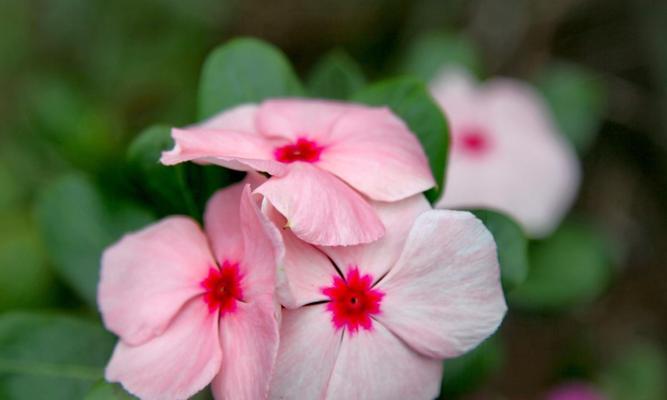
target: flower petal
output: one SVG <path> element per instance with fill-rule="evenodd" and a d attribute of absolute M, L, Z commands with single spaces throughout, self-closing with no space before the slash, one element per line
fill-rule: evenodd
<path fill-rule="evenodd" d="M 235 313 L 225 314 L 220 320 L 220 331 L 222 351 L 224 355 L 220 372 L 213 381 L 212 389 L 215 399 L 244 399 L 248 400 L 263 399 L 267 397 L 270 382 L 278 349 L 279 339 L 279 323 L 275 306 L 272 297 L 268 296 L 265 300 L 252 303 L 239 303 Z"/>
<path fill-rule="evenodd" d="M 130 344 L 139 344 L 163 332 L 177 311 L 190 299 L 203 291 L 200 282 L 207 277 L 208 269 L 215 264 L 205 236 L 196 223 L 187 217 L 170 217 L 124 237 L 105 251 L 102 257 L 101 275 L 98 290 L 98 302 L 104 323 L 109 330 L 120 336 L 123 341 Z"/>
<path fill-rule="evenodd" d="M 460 72 L 446 72 L 434 85 L 433 93 L 448 116 L 453 136 L 453 144 L 447 171 L 447 189 L 437 205 L 442 208 L 487 208 L 499 210 L 513 217 L 534 237 L 545 236 L 555 228 L 569 208 L 575 198 L 580 179 L 580 167 L 573 148 L 556 128 L 546 104 L 533 88 L 521 82 L 507 79 L 494 79 L 476 89 L 471 79 Z M 483 154 L 467 154 L 457 143 L 461 134 L 470 128 L 483 134 L 489 144 Z"/>
<path fill-rule="evenodd" d="M 181 399 L 188 398 L 206 386 L 219 371 L 221 363 L 221 353 L 218 334 L 217 313 L 210 313 L 202 298 L 196 298 L 187 304 L 164 333 L 141 345 L 131 346 L 121 341 L 117 345 L 106 369 L 105 378 L 111 382 L 119 382 L 131 393 L 143 399 Z"/>
<path fill-rule="evenodd" d="M 301 162 L 294 162 L 290 166 L 288 174 L 281 177 L 273 177 L 254 191 L 261 194 L 283 215 L 287 218 L 288 225 L 299 238 L 313 244 L 324 245 L 351 245 L 373 241 L 384 235 L 384 227 L 372 207 L 363 197 L 332 175 L 309 164 Z"/>
<path fill-rule="evenodd" d="M 419 141 L 403 122 L 386 108 L 377 108 L 359 107 L 342 116 L 335 125 L 327 142 L 322 143 L 325 147 L 317 165 L 333 173 L 356 189 L 374 200 L 385 201 L 396 201 L 427 190 L 435 186 L 428 161 Z"/>
<path fill-rule="evenodd" d="M 358 267 L 362 274 L 370 274 L 375 282 L 384 276 L 399 258 L 413 223 L 417 216 L 431 208 L 424 196 L 419 194 L 400 201 L 391 203 L 371 202 L 385 227 L 386 232 L 384 236 L 376 241 L 364 245 L 348 246 L 321 247 L 321 250 L 331 258 L 345 276 L 352 267 Z"/>
<path fill-rule="evenodd" d="M 277 292 L 280 303 L 287 308 L 293 309 L 307 304 L 326 300 L 327 296 L 322 293 L 321 288 L 330 284 L 333 276 L 338 274 L 335 268 L 325 254 L 321 252 L 311 245 L 298 239 L 289 229 L 283 229 L 282 233 L 285 246 L 285 257 L 278 274 L 278 285 Z"/>
<path fill-rule="evenodd" d="M 381 305 L 381 313 L 375 317 L 390 330 L 416 350 L 425 355 L 436 358 L 455 357 L 473 348 L 490 335 L 498 328 L 506 311 L 506 307 L 499 279 L 499 270 L 494 239 L 481 222 L 468 212 L 435 210 L 424 213 L 417 218 L 406 242 L 404 251 L 394 267 L 377 287 L 386 293 Z"/>
<path fill-rule="evenodd" d="M 186 129 L 173 129 L 172 134 L 175 144 L 173 149 L 162 153 L 161 162 L 166 165 L 172 165 L 187 161 L 193 161 L 206 164 L 214 164 L 233 169 L 245 171 L 252 170 L 264 171 L 272 175 L 283 175 L 287 168 L 281 163 L 275 160 L 273 154 L 273 145 L 260 135 L 251 133 L 228 130 L 222 130 L 207 128 L 194 127 Z"/>
<path fill-rule="evenodd" d="M 358 106 L 331 101 L 299 99 L 278 99 L 267 101 L 261 104 L 257 116 L 257 124 L 260 132 L 265 136 L 280 137 L 293 141 L 301 137 L 319 141 L 328 137 L 334 123 L 343 113 Z"/>
<path fill-rule="evenodd" d="M 237 262 L 241 260 L 243 255 L 243 237 L 241 231 L 241 222 L 239 209 L 242 191 L 245 185 L 250 184 L 252 188 L 258 186 L 266 180 L 262 175 L 249 171 L 244 181 L 229 186 L 214 193 L 208 201 L 206 207 L 204 218 L 204 223 L 207 236 L 211 244 L 211 247 L 218 262 L 222 263 L 225 259 Z"/>
<path fill-rule="evenodd" d="M 269 296 L 273 297 L 276 284 L 276 270 L 281 263 L 284 255 L 284 248 L 280 234 L 277 229 L 261 212 L 257 203 L 250 192 L 250 184 L 245 184 L 240 200 L 240 226 L 243 239 L 243 259 L 241 263 L 241 270 L 243 274 L 244 301 L 252 301 L 257 297 Z"/>
<path fill-rule="evenodd" d="M 208 119 L 197 125 L 198 127 L 203 128 L 251 133 L 257 133 L 256 118 L 258 107 L 256 104 L 243 104 L 220 113 Z"/>
<path fill-rule="evenodd" d="M 295 310 L 284 310 L 280 332 L 280 345 L 272 380 L 269 399 L 310 399 L 323 398 L 338 354 L 341 341 L 342 331 L 336 332 L 330 320 L 330 315 L 323 304 L 319 304 L 300 308 Z"/>
<path fill-rule="evenodd" d="M 375 323 L 372 331 L 362 330 L 353 335 L 345 334 L 341 344 L 341 349 L 329 384 L 326 399 L 416 399 L 429 400 L 437 398 L 440 390 L 442 373 L 442 361 L 428 358 L 415 352 L 380 324 Z M 318 365 L 311 365 L 312 369 L 317 369 Z"/>

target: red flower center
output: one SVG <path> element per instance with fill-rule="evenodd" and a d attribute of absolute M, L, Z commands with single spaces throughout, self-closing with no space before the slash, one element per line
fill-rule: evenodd
<path fill-rule="evenodd" d="M 351 334 L 357 332 L 360 327 L 366 330 L 372 330 L 372 316 L 380 313 L 380 303 L 385 294 L 377 289 L 372 288 L 373 281 L 371 275 L 368 274 L 361 276 L 357 267 L 350 268 L 345 279 L 338 276 L 333 276 L 333 286 L 320 289 L 322 293 L 329 297 L 330 301 L 327 305 L 327 309 L 332 313 L 332 322 L 336 329 L 346 327 Z"/>
<path fill-rule="evenodd" d="M 478 128 L 474 128 L 470 129 L 464 130 L 455 138 L 456 144 L 464 152 L 470 155 L 480 156 L 489 150 L 490 144 L 488 136 L 484 131 Z"/>
<path fill-rule="evenodd" d="M 276 160 L 285 163 L 290 163 L 296 161 L 315 162 L 319 160 L 323 147 L 319 146 L 317 142 L 304 138 L 298 138 L 296 143 L 284 145 L 275 149 L 274 154 Z"/>
<path fill-rule="evenodd" d="M 237 301 L 242 301 L 243 295 L 241 284 L 242 276 L 239 270 L 239 264 L 225 261 L 219 269 L 212 267 L 209 270 L 208 276 L 201 282 L 201 285 L 206 291 L 203 298 L 208 305 L 210 313 L 220 309 L 221 315 L 235 311 Z"/>

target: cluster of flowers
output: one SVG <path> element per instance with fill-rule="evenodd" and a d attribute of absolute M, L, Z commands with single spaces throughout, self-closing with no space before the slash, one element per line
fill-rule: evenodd
<path fill-rule="evenodd" d="M 144 399 L 179 399 L 191 396 L 209 384 L 216 399 L 433 399 L 439 395 L 443 359 L 455 357 L 475 347 L 497 329 L 506 312 L 494 240 L 483 224 L 467 211 L 433 210 L 421 192 L 436 186 L 422 147 L 403 122 L 387 109 L 335 102 L 297 99 L 280 99 L 233 108 L 199 125 L 171 131 L 176 146 L 162 155 L 161 163 L 168 165 L 191 161 L 247 171 L 246 180 L 216 192 L 208 202 L 203 231 L 193 219 L 172 216 L 122 238 L 103 253 L 98 299 L 105 326 L 120 338 L 105 373 L 107 380 L 120 383 L 130 392 Z M 569 197 L 557 176 L 577 174 L 565 168 L 552 132 L 539 133 L 529 144 L 539 147 L 533 162 L 544 166 L 542 176 L 555 170 L 557 182 L 525 182 L 523 188 L 534 185 L 560 197 L 546 202 L 516 200 L 534 195 L 505 177 L 531 166 L 530 155 L 522 165 L 508 168 L 516 145 L 507 145 L 508 118 L 522 118 L 538 125 L 542 122 L 520 108 L 503 108 L 488 100 L 487 114 L 465 112 L 465 102 L 482 111 L 485 103 L 474 96 L 472 86 L 457 78 L 446 82 L 447 93 L 435 93 L 451 120 L 454 143 L 447 177 L 449 189 L 439 204 L 448 207 L 489 206 L 507 211 L 539 234 L 551 229 Z M 500 197 L 492 193 L 499 181 L 520 192 Z"/>

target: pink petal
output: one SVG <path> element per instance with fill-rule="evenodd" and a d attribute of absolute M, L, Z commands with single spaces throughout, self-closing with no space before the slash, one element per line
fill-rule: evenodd
<path fill-rule="evenodd" d="M 272 380 L 269 399 L 317 399 L 324 398 L 331 375 L 340 347 L 342 331 L 336 332 L 331 323 L 329 314 L 323 304 L 302 307 L 295 310 L 284 311 L 280 334 L 281 341 Z"/>
<path fill-rule="evenodd" d="M 256 121 L 256 117 L 258 106 L 254 104 L 244 104 L 222 112 L 212 117 L 197 125 L 200 128 L 223 130 L 251 133 L 257 133 Z"/>
<path fill-rule="evenodd" d="M 456 142 L 452 148 L 446 179 L 448 188 L 437 206 L 444 208 L 489 208 L 501 211 L 513 217 L 533 236 L 544 236 L 555 228 L 569 208 L 575 198 L 580 179 L 580 167 L 574 151 L 554 125 L 548 107 L 534 89 L 523 83 L 506 79 L 495 79 L 476 89 L 472 80 L 461 73 L 450 72 L 443 76 L 433 88 L 434 94 L 448 116 L 455 143 L 459 134 L 467 129 L 476 129 L 484 134 L 488 142 L 488 150 L 481 154 L 473 156 L 457 149 Z"/>
<path fill-rule="evenodd" d="M 243 239 L 243 257 L 241 268 L 243 274 L 244 300 L 252 301 L 257 297 L 269 296 L 273 298 L 276 282 L 276 270 L 281 263 L 284 255 L 284 248 L 280 234 L 274 225 L 261 213 L 257 204 L 250 192 L 250 184 L 245 184 L 240 200 L 240 226 Z"/>
<path fill-rule="evenodd" d="M 435 182 L 430 170 L 427 158 L 417 138 L 402 121 L 386 108 L 375 108 L 359 107 L 342 116 L 335 125 L 328 141 L 322 143 L 325 147 L 321 154 L 318 166 L 333 173 L 362 193 L 373 199 L 381 201 L 396 201 L 427 190 L 435 186 Z"/>
<path fill-rule="evenodd" d="M 273 370 L 279 342 L 279 325 L 276 308 L 270 295 L 266 300 L 253 303 L 239 303 L 237 310 L 233 313 L 224 315 L 220 321 L 220 330 L 222 351 L 224 355 L 220 372 L 213 381 L 212 388 L 215 399 L 245 399 L 250 400 L 267 398 L 270 381 Z"/>
<path fill-rule="evenodd" d="M 357 106 L 331 101 L 299 99 L 278 99 L 267 101 L 261 104 L 257 116 L 257 124 L 260 132 L 266 136 L 281 137 L 293 141 L 301 137 L 319 141 L 328 137 L 333 126 L 339 117 L 348 110 Z"/>
<path fill-rule="evenodd" d="M 442 373 L 442 362 L 418 354 L 380 324 L 375 323 L 372 331 L 361 330 L 355 335 L 343 335 L 340 352 L 328 388 L 326 398 L 331 399 L 416 399 L 429 400 L 437 398 L 440 390 Z M 317 369 L 318 365 L 310 365 L 312 369 Z"/>
<path fill-rule="evenodd" d="M 401 201 L 390 203 L 374 202 L 372 203 L 385 228 L 386 232 L 384 236 L 376 241 L 364 245 L 325 247 L 321 248 L 334 262 L 345 276 L 352 267 L 358 267 L 362 274 L 370 274 L 375 281 L 383 277 L 399 258 L 413 223 L 417 216 L 432 208 L 422 194 L 413 196 Z M 332 283 L 330 277 L 325 284 Z"/>
<path fill-rule="evenodd" d="M 284 229 L 282 233 L 285 246 L 285 257 L 278 275 L 278 285 L 277 292 L 280 303 L 284 306 L 291 309 L 315 302 L 326 300 L 327 296 L 322 293 L 321 288 L 330 284 L 332 278 L 337 272 L 329 259 L 315 247 L 298 239 L 290 230 Z"/>
<path fill-rule="evenodd" d="M 363 197 L 332 175 L 309 164 L 301 162 L 290 163 L 289 171 L 285 176 L 272 178 L 257 188 L 256 192 L 261 194 L 283 215 L 287 218 L 289 228 L 300 238 L 310 243 L 322 245 L 351 245 L 373 241 L 384 235 L 384 227 L 373 209 Z"/>
<path fill-rule="evenodd" d="M 233 169 L 246 171 L 251 170 L 263 171 L 273 175 L 283 175 L 286 169 L 285 165 L 275 160 L 273 154 L 274 146 L 260 135 L 252 133 L 246 133 L 238 131 L 203 128 L 194 127 L 186 129 L 172 129 L 172 136 L 176 144 L 172 150 L 163 152 L 160 161 L 166 165 L 172 165 L 187 161 L 193 161 L 206 164 L 214 164 Z"/>
<path fill-rule="evenodd" d="M 415 222 L 400 258 L 384 280 L 378 284 L 378 288 L 385 292 L 378 320 L 413 348 L 424 355 L 436 358 L 455 357 L 473 348 L 490 335 L 497 329 L 507 309 L 499 279 L 499 270 L 494 239 L 481 222 L 468 212 L 434 210 L 422 214 Z"/>
<path fill-rule="evenodd" d="M 214 254 L 219 263 L 223 263 L 225 259 L 237 262 L 241 260 L 243 253 L 243 240 L 241 229 L 240 213 L 239 211 L 241 196 L 244 186 L 249 183 L 253 187 L 258 186 L 266 180 L 264 177 L 251 171 L 242 182 L 232 185 L 218 191 L 209 199 L 204 216 L 204 222 L 206 233 L 210 242 Z"/>
<path fill-rule="evenodd" d="M 131 393 L 143 399 L 156 399 L 163 400 L 188 398 L 205 387 L 219 371 L 221 362 L 221 353 L 218 334 L 217 313 L 210 313 L 201 297 L 190 301 L 177 316 L 165 332 L 145 343 L 137 346 L 131 346 L 121 341 L 117 345 L 106 369 L 105 377 L 108 381 L 121 383 Z"/>
<path fill-rule="evenodd" d="M 98 290 L 98 302 L 104 322 L 107 328 L 121 337 L 128 344 L 139 344 L 163 332 L 175 314 L 189 299 L 202 292 L 201 281 L 206 278 L 208 270 L 215 262 L 210 252 L 206 238 L 194 221 L 184 217 L 170 217 L 124 237 L 105 251 L 102 257 L 101 275 Z"/>

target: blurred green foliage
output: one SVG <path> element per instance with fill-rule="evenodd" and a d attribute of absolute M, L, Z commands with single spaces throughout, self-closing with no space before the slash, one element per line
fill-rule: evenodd
<path fill-rule="evenodd" d="M 4 313 L 0 317 L 0 397 L 13 400 L 68 399 L 83 398 L 93 384 L 103 376 L 103 368 L 109 358 L 114 341 L 113 336 L 106 332 L 98 323 L 74 317 L 55 314 L 27 313 Z"/>
<path fill-rule="evenodd" d="M 532 244 L 529 251 L 530 269 L 526 280 L 509 294 L 510 304 L 528 310 L 554 312 L 590 302 L 600 295 L 609 283 L 612 275 L 612 254 L 603 236 L 589 225 L 578 221 L 566 221 L 553 235 L 546 239 Z"/>
<path fill-rule="evenodd" d="M 325 55 L 312 69 L 308 77 L 307 84 L 308 91 L 311 96 L 317 98 L 323 98 L 339 100 L 344 100 L 348 99 L 355 93 L 361 90 L 366 85 L 366 79 L 361 68 L 348 54 L 341 50 L 334 50 Z"/>
<path fill-rule="evenodd" d="M 245 103 L 257 103 L 265 99 L 273 97 L 286 97 L 303 95 L 304 91 L 300 82 L 286 57 L 276 48 L 268 44 L 255 39 L 243 38 L 233 40 L 213 51 L 208 57 L 203 68 L 199 89 L 199 115 L 202 119 L 210 117 L 228 108 Z"/>

